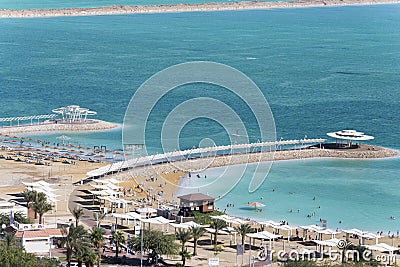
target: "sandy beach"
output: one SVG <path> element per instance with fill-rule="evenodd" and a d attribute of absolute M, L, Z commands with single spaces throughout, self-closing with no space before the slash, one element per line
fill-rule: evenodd
<path fill-rule="evenodd" d="M 49 162 L 50 166 L 44 165 L 36 165 L 33 163 L 27 163 L 23 161 L 16 161 L 17 158 L 24 160 L 23 156 L 17 156 L 17 152 L 11 151 L 0 151 L 0 155 L 13 157 L 13 160 L 0 159 L 0 177 L 7 177 L 10 179 L 3 179 L 0 186 L 5 187 L 20 186 L 22 181 L 27 182 L 31 182 L 35 180 L 43 179 L 51 183 L 74 183 L 84 179 L 87 171 L 106 165 L 107 163 L 102 163 L 83 161 L 75 161 L 75 164 L 66 164 L 61 161 L 57 162 Z"/>
<path fill-rule="evenodd" d="M 125 181 L 123 185 L 130 189 L 140 184 L 144 190 L 149 196 L 156 195 L 163 191 L 163 204 L 172 205 L 178 201 L 175 192 L 178 186 L 180 178 L 188 172 L 194 172 L 208 168 L 212 168 L 240 164 L 254 163 L 259 162 L 275 160 L 291 160 L 313 158 L 335 158 L 358 159 L 362 160 L 394 157 L 398 155 L 398 151 L 378 146 L 362 145 L 357 149 L 334 149 L 312 148 L 297 150 L 289 150 L 277 151 L 273 153 L 269 152 L 220 156 L 212 158 L 201 158 L 175 162 L 171 162 L 134 168 L 128 171 L 120 172 L 116 174 L 108 175 L 105 177 L 112 177 L 120 181 Z M 149 191 L 150 187 L 153 190 Z"/>
<path fill-rule="evenodd" d="M 178 4 L 168 5 L 146 6 L 107 6 L 95 8 L 74 8 L 52 9 L 40 9 L 18 10 L 0 10 L 0 18 L 24 18 L 47 17 L 74 16 L 110 15 L 131 14 L 164 13 L 187 12 L 216 11 L 252 10 L 288 8 L 326 7 L 333 6 L 362 5 L 368 5 L 387 4 L 400 3 L 400 0 L 371 0 L 367 1 L 363 0 L 296 0 L 298 1 L 286 2 L 234 2 L 218 3 L 196 4 Z"/>
<path fill-rule="evenodd" d="M 91 119 L 84 123 L 60 123 L 53 121 L 46 121 L 39 124 L 26 125 L 16 126 L 5 126 L 0 128 L 0 134 L 5 135 L 22 133 L 43 132 L 59 132 L 64 131 L 68 132 L 87 131 L 97 131 L 111 129 L 118 127 L 116 124 L 100 120 Z"/>
<path fill-rule="evenodd" d="M 91 223 L 93 208 L 97 208 L 98 204 L 92 205 L 91 196 L 81 195 L 84 190 L 91 189 L 87 184 L 71 186 L 71 182 L 76 182 L 84 178 L 87 171 L 104 166 L 106 163 L 97 163 L 81 162 L 77 165 L 67 165 L 57 162 L 50 166 L 38 166 L 4 159 L 0 159 L 0 166 L 4 175 L 12 176 L 11 180 L 1 182 L 4 187 L 0 189 L 0 196 L 8 199 L 14 194 L 22 191 L 24 187 L 21 185 L 21 181 L 30 181 L 43 179 L 51 183 L 62 184 L 57 194 L 60 195 L 57 212 L 46 213 L 44 219 L 48 222 L 65 221 L 72 217 L 68 211 L 79 204 L 88 209 L 84 217 L 85 222 Z M 185 174 L 173 163 L 167 163 L 137 168 L 129 171 L 107 176 L 101 179 L 115 178 L 121 181 L 118 185 L 135 194 L 127 199 L 149 199 L 153 208 L 160 208 L 163 204 L 174 205 L 178 200 L 174 193 L 180 178 Z M 209 167 L 213 167 L 250 162 L 256 162 L 261 160 L 270 160 L 273 154 L 275 160 L 285 160 L 317 157 L 366 158 L 379 158 L 397 156 L 397 151 L 381 147 L 367 145 L 363 145 L 358 149 L 321 149 L 317 148 L 309 149 L 280 151 L 273 153 L 268 152 L 243 155 L 221 156 L 212 159 L 210 165 L 210 158 L 185 161 L 183 166 L 195 170 L 203 167 L 206 162 Z M 199 255 L 188 261 L 189 266 L 208 266 L 206 258 L 214 257 L 209 235 L 205 235 L 201 240 L 198 250 Z M 222 263 L 228 265 L 233 263 L 232 258 L 235 253 L 235 245 L 229 245 L 233 242 L 230 235 L 221 235 L 218 239 L 224 250 L 218 256 Z M 313 248 L 293 241 L 285 244 L 286 250 L 293 249 Z M 396 245 L 400 244 L 398 238 L 392 239 L 386 236 L 379 241 Z M 282 239 L 275 242 L 274 249 L 282 249 L 284 245 Z M 110 225 L 116 221 L 109 215 L 102 224 Z M 244 258 L 247 263 L 250 255 L 256 255 L 255 251 L 247 251 Z M 261 226 L 255 222 L 251 220 L 252 227 L 261 230 Z M 177 263 L 180 259 L 166 257 L 169 262 Z M 162 197 L 159 202 L 152 197 L 160 194 L 162 191 Z M 1 151 L 4 156 L 11 155 L 16 152 Z M 255 241 L 252 248 L 256 250 L 261 241 Z M 129 230 L 132 226 L 125 223 L 122 228 Z M 336 237 L 344 240 L 346 236 L 342 233 Z M 190 241 L 188 245 L 190 251 L 194 250 L 193 245 Z M 358 239 L 350 239 L 354 244 L 358 244 Z M 367 244 L 373 244 L 375 240 L 366 240 Z M 263 229 L 273 232 L 271 227 Z M 284 239 L 288 234 L 283 231 Z M 143 201 L 140 205 L 148 206 Z M 157 229 L 161 226 L 151 226 Z M 117 212 L 124 212 L 122 208 Z M 299 236 L 304 235 L 301 230 Z M 331 236 L 324 236 L 328 240 Z M 174 231 L 170 226 L 169 231 Z"/>

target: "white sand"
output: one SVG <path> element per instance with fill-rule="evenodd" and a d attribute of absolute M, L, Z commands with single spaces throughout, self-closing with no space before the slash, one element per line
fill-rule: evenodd
<path fill-rule="evenodd" d="M 396 3 L 400 3 L 400 0 L 371 0 L 367 1 L 363 0 L 299 0 L 291 2 L 236 2 L 218 3 L 196 4 L 181 4 L 150 6 L 109 6 L 94 8 L 74 8 L 52 9 L 9 10 L 0 10 L 0 18 L 23 18 L 46 17 L 73 16 L 109 15 L 124 14 L 157 13 L 189 12 L 208 11 L 244 10 L 261 9 L 286 8 L 320 7 L 333 6 L 362 5 L 391 4 Z"/>

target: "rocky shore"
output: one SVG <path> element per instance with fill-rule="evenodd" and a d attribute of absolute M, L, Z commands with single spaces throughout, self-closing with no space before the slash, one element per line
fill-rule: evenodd
<path fill-rule="evenodd" d="M 72 123 L 74 124 L 66 123 L 57 123 L 53 121 L 47 121 L 39 124 L 3 127 L 0 128 L 0 134 L 16 134 L 21 133 L 42 132 L 49 132 L 74 131 L 72 132 L 81 131 L 97 131 L 111 129 L 118 127 L 116 124 L 100 120 L 94 120 L 90 119 L 85 123 Z"/>
<path fill-rule="evenodd" d="M 400 3 L 400 0 L 315 0 L 294 0 L 296 1 L 280 2 L 235 2 L 217 3 L 195 4 L 179 4 L 148 6 L 108 6 L 93 8 L 73 8 L 51 9 L 39 9 L 17 10 L 0 10 L 0 18 L 24 18 L 47 17 L 74 16 L 110 15 L 131 14 L 156 13 L 192 12 L 211 11 L 244 10 L 263 9 L 286 8 L 296 8 L 315 7 L 336 6 L 359 5 L 366 5 L 387 4 Z"/>

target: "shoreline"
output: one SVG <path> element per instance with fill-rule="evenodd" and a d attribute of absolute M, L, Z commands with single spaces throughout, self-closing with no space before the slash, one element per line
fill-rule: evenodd
<path fill-rule="evenodd" d="M 179 181 L 187 174 L 187 170 L 178 170 L 183 167 L 192 168 L 193 172 L 192 175 L 195 175 L 196 171 L 200 172 L 202 169 L 198 167 L 203 167 L 207 159 L 193 159 L 178 164 L 171 162 L 149 166 L 149 165 L 140 167 L 126 171 L 105 176 L 108 177 L 113 177 L 119 180 L 126 181 L 135 181 L 135 184 L 141 184 L 144 191 L 153 188 L 152 195 L 160 191 L 164 191 L 163 200 L 163 204 L 173 204 L 179 201 L 176 197 L 177 190 L 180 186 Z M 327 159 L 353 159 L 357 160 L 374 159 L 384 159 L 393 158 L 399 156 L 399 151 L 383 147 L 368 145 L 363 145 L 359 150 L 355 149 L 353 151 L 329 149 L 308 149 L 296 150 L 276 151 L 274 160 L 284 161 L 287 160 L 298 160 L 305 159 L 309 160 L 322 158 Z M 208 159 L 208 162 L 212 160 L 212 164 L 208 164 L 207 168 L 213 168 L 222 167 L 228 165 L 238 164 L 245 159 L 248 161 L 241 164 L 251 163 L 251 160 L 260 158 L 260 154 L 268 154 L 269 152 L 263 153 L 253 153 L 257 156 L 253 157 L 246 155 L 222 156 L 214 158 Z M 236 217 L 244 217 L 230 210 L 226 213 Z M 149 181 L 151 176 L 158 177 L 154 182 Z M 250 216 L 251 220 L 257 221 L 257 218 Z M 270 157 L 267 155 L 262 155 L 261 158 Z M 395 230 L 388 226 L 386 230 Z M 368 229 L 372 231 L 374 228 Z"/>
<path fill-rule="evenodd" d="M 99 131 L 113 129 L 118 127 L 118 125 L 113 123 L 100 120 L 91 119 L 88 123 L 78 123 L 74 124 L 64 123 L 56 123 L 51 121 L 47 121 L 39 124 L 28 125 L 14 126 L 5 126 L 0 128 L 0 135 L 4 135 L 25 133 L 48 132 L 67 132 L 74 131 L 72 132 L 79 131 Z"/>
<path fill-rule="evenodd" d="M 183 161 L 166 162 L 158 164 L 141 166 L 136 168 L 99 177 L 100 180 L 106 177 L 112 177 L 122 181 L 128 181 L 132 180 L 139 184 L 144 184 L 144 188 L 151 184 L 154 188 L 158 188 L 167 191 L 166 198 L 167 202 L 176 202 L 177 199 L 175 194 L 180 185 L 179 182 L 188 172 L 196 173 L 209 168 L 215 168 L 233 165 L 246 164 L 269 161 L 301 160 L 302 159 L 334 158 L 341 159 L 358 159 L 362 160 L 369 159 L 379 159 L 392 158 L 399 155 L 398 151 L 383 147 L 367 145 L 362 145 L 360 149 L 353 149 L 353 151 L 336 149 L 315 149 L 289 150 L 277 151 L 273 153 L 269 152 L 261 152 L 249 154 L 229 155 L 218 156 L 214 158 L 200 158 Z M 165 183 L 162 187 L 160 181 L 151 183 L 148 181 L 151 176 L 161 178 Z M 86 176 L 86 180 L 90 180 L 90 176 Z"/>
<path fill-rule="evenodd" d="M 78 16 L 118 15 L 131 14 L 146 14 L 163 13 L 198 12 L 223 11 L 254 10 L 279 9 L 286 8 L 299 8 L 322 7 L 352 6 L 369 5 L 394 4 L 400 3 L 400 0 L 371 0 L 367 1 L 361 0 L 299 0 L 291 2 L 226 2 L 216 3 L 194 4 L 179 4 L 144 6 L 108 6 L 89 8 L 71 8 L 49 9 L 24 9 L 20 10 L 10 9 L 6 9 L 0 10 L 0 18 L 26 18 L 49 17 Z"/>
<path fill-rule="evenodd" d="M 365 145 L 361 145 L 360 148 L 354 149 L 337 149 L 311 148 L 284 150 L 269 152 L 269 151 L 244 154 L 224 155 L 220 155 L 213 158 L 197 158 L 181 161 L 170 161 L 157 164 L 142 166 L 128 170 L 133 176 L 138 177 L 154 175 L 158 173 L 168 173 L 180 171 L 183 172 L 197 172 L 209 168 L 213 168 L 226 166 L 261 162 L 304 159 L 323 158 L 352 159 L 382 159 L 395 157 L 399 155 L 399 151 L 379 146 Z"/>

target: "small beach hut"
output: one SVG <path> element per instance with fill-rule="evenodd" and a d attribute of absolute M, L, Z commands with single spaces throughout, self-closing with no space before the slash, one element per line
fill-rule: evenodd
<path fill-rule="evenodd" d="M 180 200 L 180 211 L 184 216 L 188 215 L 190 211 L 198 211 L 204 213 L 209 212 L 213 212 L 214 210 L 214 198 L 210 196 L 200 193 L 193 193 L 195 194 L 191 194 L 183 195 L 178 197 Z"/>

